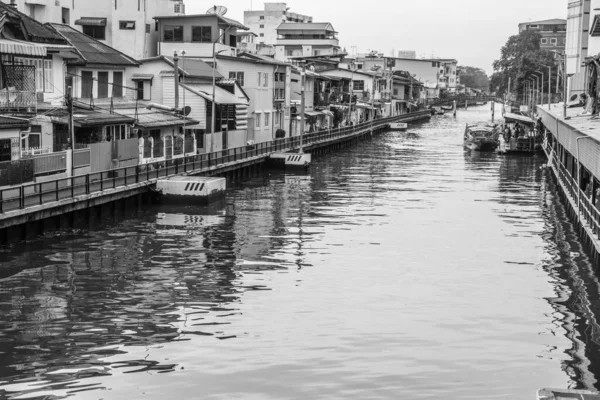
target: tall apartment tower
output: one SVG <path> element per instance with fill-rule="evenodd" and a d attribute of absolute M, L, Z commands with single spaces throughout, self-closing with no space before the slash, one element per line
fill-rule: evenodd
<path fill-rule="evenodd" d="M 250 28 L 250 31 L 257 35 L 257 42 L 260 44 L 275 45 L 277 42 L 277 29 L 281 23 L 309 23 L 313 22 L 313 18 L 309 16 L 290 12 L 286 3 L 264 3 L 264 10 L 256 11 L 244 11 L 244 25 Z"/>
<path fill-rule="evenodd" d="M 136 59 L 151 57 L 157 55 L 158 34 L 155 29 L 156 25 L 153 18 L 157 16 L 172 16 L 185 14 L 185 6 L 183 0 L 3 0 L 15 5 L 17 9 L 43 23 L 56 23 L 70 25 L 88 35 Z"/>
<path fill-rule="evenodd" d="M 568 12 L 566 42 L 566 46 L 565 50 L 567 59 L 567 74 L 571 76 L 569 80 L 569 95 L 583 93 L 584 89 L 586 71 L 583 67 L 583 63 L 589 52 L 590 28 L 591 21 L 590 17 L 591 5 L 591 0 L 569 0 L 568 7 Z"/>

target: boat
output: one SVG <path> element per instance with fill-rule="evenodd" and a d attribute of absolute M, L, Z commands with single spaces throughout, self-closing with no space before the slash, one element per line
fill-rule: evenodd
<path fill-rule="evenodd" d="M 431 114 L 434 115 L 444 115 L 445 113 L 445 111 L 440 107 L 434 106 L 436 107 L 431 107 Z"/>
<path fill-rule="evenodd" d="M 464 137 L 464 146 L 473 151 L 493 151 L 497 149 L 499 145 L 499 131 L 495 125 L 484 123 L 479 123 L 481 124 L 466 125 Z"/>
<path fill-rule="evenodd" d="M 532 119 L 524 115 L 516 113 L 505 113 L 504 115 L 505 123 L 512 126 L 511 128 L 513 133 L 509 141 L 505 141 L 508 137 L 501 141 L 500 145 L 497 150 L 499 154 L 506 155 L 532 155 L 542 150 L 542 136 L 535 129 L 535 121 Z M 515 138 L 514 133 L 517 127 L 520 127 L 521 135 Z"/>
<path fill-rule="evenodd" d="M 451 111 L 455 108 L 452 106 L 441 106 L 440 108 L 445 111 Z"/>
<path fill-rule="evenodd" d="M 389 128 L 390 130 L 395 131 L 405 131 L 408 129 L 408 125 L 407 123 L 397 122 L 395 123 L 390 123 Z"/>

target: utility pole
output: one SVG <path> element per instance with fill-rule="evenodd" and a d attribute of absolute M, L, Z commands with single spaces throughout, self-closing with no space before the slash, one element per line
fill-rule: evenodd
<path fill-rule="evenodd" d="M 174 53 L 173 59 L 174 65 L 174 74 L 175 104 L 175 110 L 177 111 L 179 108 L 179 68 L 178 64 L 179 60 L 178 55 L 176 50 Z"/>
<path fill-rule="evenodd" d="M 305 127 L 305 96 L 306 74 L 306 68 L 304 64 L 301 71 L 301 92 L 300 121 L 300 131 L 299 150 L 299 154 L 303 154 L 303 135 Z"/>
<path fill-rule="evenodd" d="M 74 176 L 75 165 L 74 164 L 75 139 L 74 131 L 73 108 L 73 104 L 72 87 L 70 86 L 67 88 L 66 103 L 68 111 L 68 127 L 70 136 L 71 144 L 71 176 Z"/>
<path fill-rule="evenodd" d="M 567 86 L 568 82 L 567 71 L 567 60 L 566 53 L 564 54 L 563 73 L 563 116 L 565 120 L 567 117 Z"/>

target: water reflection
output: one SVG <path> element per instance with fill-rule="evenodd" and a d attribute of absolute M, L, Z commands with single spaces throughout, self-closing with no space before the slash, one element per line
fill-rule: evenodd
<path fill-rule="evenodd" d="M 96 229 L 55 232 L 28 244 L 2 249 L 0 288 L 0 394 L 10 398 L 58 398 L 75 395 L 81 398 L 193 397 L 222 398 L 433 398 L 452 392 L 458 398 L 491 398 L 522 397 L 543 386 L 590 388 L 598 385 L 598 283 L 592 263 L 578 239 L 541 158 L 509 157 L 464 151 L 462 144 L 463 123 L 483 119 L 484 109 L 459 113 L 459 119 L 443 116 L 404 133 L 390 132 L 346 150 L 318 159 L 308 175 L 294 175 L 271 171 L 229 190 L 224 201 L 211 207 L 169 206 L 148 207 L 137 215 L 106 222 Z"/>

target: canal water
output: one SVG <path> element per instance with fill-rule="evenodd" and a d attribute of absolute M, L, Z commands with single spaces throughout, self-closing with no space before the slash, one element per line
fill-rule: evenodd
<path fill-rule="evenodd" d="M 61 231 L 3 249 L 0 255 L 0 397 L 15 399 L 133 399 L 137 398 L 226 399 L 440 399 L 532 399 L 541 387 L 599 388 L 600 358 L 598 344 L 599 285 L 593 267 L 575 233 L 542 158 L 512 157 L 464 152 L 462 142 L 465 123 L 489 119 L 489 105 L 435 118 L 429 123 L 411 127 L 408 133 L 389 132 L 345 150 L 317 158 L 307 175 L 288 175 L 273 171 L 230 188 L 223 203 L 208 208 L 155 206 L 106 220 L 87 229 Z"/>

